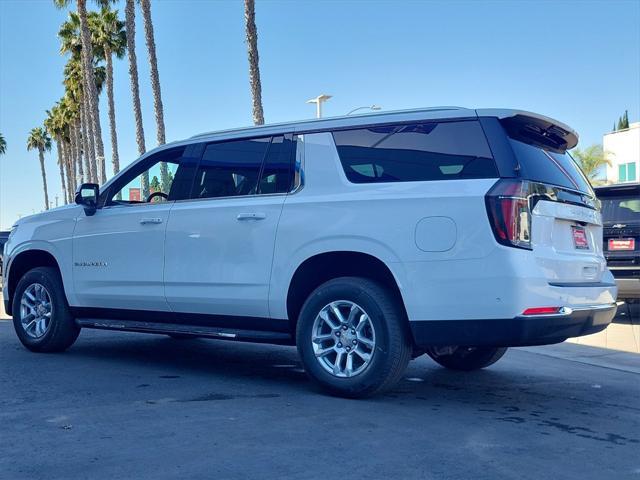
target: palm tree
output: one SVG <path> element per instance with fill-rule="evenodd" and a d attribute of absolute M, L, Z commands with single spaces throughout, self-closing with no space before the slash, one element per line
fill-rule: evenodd
<path fill-rule="evenodd" d="M 88 14 L 86 6 L 86 0 L 76 0 L 76 3 L 80 26 L 81 51 L 82 69 L 86 93 L 88 98 L 90 122 L 93 128 L 93 134 L 95 142 L 95 151 L 98 163 L 104 162 L 104 148 L 102 140 L 102 134 L 100 122 L 99 112 L 98 91 L 96 87 L 94 68 L 94 57 L 89 26 Z M 53 0 L 55 5 L 59 8 L 63 8 L 67 6 L 71 0 Z M 99 4 L 104 5 L 108 4 L 109 0 L 98 0 Z"/>
<path fill-rule="evenodd" d="M 259 125 L 264 124 L 264 118 L 261 93 L 261 84 L 259 66 L 259 59 L 257 43 L 257 30 L 255 22 L 255 7 L 254 0 L 245 0 L 245 20 L 246 38 L 248 51 L 249 69 L 249 75 L 253 106 L 253 118 L 254 124 Z"/>
<path fill-rule="evenodd" d="M 140 99 L 136 52 L 135 49 L 135 7 L 134 0 L 126 0 L 125 13 L 126 33 L 129 62 L 129 70 L 135 122 L 136 124 L 136 138 L 139 155 L 145 154 L 146 149 Z M 141 175 L 141 188 L 142 198 L 147 198 L 149 194 L 149 176 L 147 171 Z"/>
<path fill-rule="evenodd" d="M 89 112 L 90 108 L 85 79 L 82 66 L 81 54 L 80 23 L 79 15 L 70 11 L 68 20 L 63 23 L 58 33 L 61 43 L 61 54 L 70 53 L 71 57 L 64 68 L 64 83 L 67 90 L 79 103 L 82 131 L 83 150 L 85 161 L 85 167 L 89 181 L 97 183 L 97 168 L 95 154 L 93 125 L 91 121 Z"/>
<path fill-rule="evenodd" d="M 64 169 L 65 161 L 64 152 L 62 143 L 63 141 L 64 130 L 62 127 L 60 111 L 60 102 L 57 102 L 51 109 L 46 111 L 47 117 L 44 122 L 44 126 L 47 133 L 53 137 L 56 143 L 57 148 L 58 162 L 60 174 L 62 190 L 64 197 L 64 204 L 67 205 L 69 196 L 65 179 Z"/>
<path fill-rule="evenodd" d="M 610 161 L 607 157 L 607 153 L 603 151 L 603 149 L 601 145 L 594 144 L 583 150 L 576 148 L 570 152 L 571 154 L 584 173 L 589 179 L 591 181 L 595 181 L 600 169 L 603 165 L 611 165 Z"/>
<path fill-rule="evenodd" d="M 3 135 L 0 132 L 0 155 L 2 155 L 6 153 L 6 141 Z"/>
<path fill-rule="evenodd" d="M 44 151 L 50 151 L 51 147 L 51 140 L 43 127 L 37 127 L 32 129 L 27 140 L 27 150 L 37 149 L 39 154 L 39 158 L 43 183 L 45 206 L 45 210 L 49 210 L 49 203 L 47 187 L 46 176 L 44 161 Z"/>
<path fill-rule="evenodd" d="M 106 63 L 106 77 L 110 130 L 112 150 L 112 154 L 113 174 L 118 173 L 120 169 L 119 164 L 119 157 L 115 113 L 115 108 L 113 94 L 113 54 L 119 59 L 124 57 L 127 43 L 126 34 L 124 29 L 125 23 L 118 19 L 118 11 L 111 10 L 107 7 L 103 7 L 100 13 L 90 18 L 92 26 L 93 42 L 101 47 Z"/>
<path fill-rule="evenodd" d="M 80 61 L 78 56 L 72 54 L 64 69 L 64 77 L 63 84 L 65 85 L 69 104 L 76 113 L 75 118 L 78 130 L 74 137 L 79 137 L 82 131 L 82 138 L 76 138 L 79 147 L 81 141 L 84 155 L 86 176 L 89 181 L 96 182 L 100 181 L 99 169 L 103 172 L 102 181 L 106 175 L 103 161 L 98 167 L 94 153 L 94 139 L 91 128 L 92 124 L 89 120 L 89 107 L 85 91 Z M 102 91 L 106 78 L 106 69 L 102 66 L 95 66 L 94 71 L 94 77 L 98 94 Z M 66 48 L 73 42 L 67 42 L 61 33 L 60 37 L 63 41 L 62 51 L 73 51 Z M 83 172 L 82 166 L 78 164 L 78 171 Z M 77 154 L 77 160 L 81 161 L 81 155 Z"/>
<path fill-rule="evenodd" d="M 157 61 L 156 49 L 153 24 L 151 16 L 151 0 L 140 0 L 141 7 L 145 32 L 145 39 L 147 48 L 150 67 L 150 74 L 152 90 L 154 101 L 154 107 L 157 130 L 157 137 L 158 145 L 162 145 L 166 143 L 165 136 L 165 129 L 163 107 Z M 168 182 L 168 170 L 166 162 L 160 162 L 160 168 L 162 191 L 168 191 L 170 185 Z"/>

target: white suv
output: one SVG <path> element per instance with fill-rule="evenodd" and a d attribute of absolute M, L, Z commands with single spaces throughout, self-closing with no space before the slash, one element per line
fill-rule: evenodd
<path fill-rule="evenodd" d="M 444 367 L 470 371 L 496 362 L 509 346 L 549 344 L 605 329 L 615 314 L 616 285 L 603 257 L 601 215 L 591 187 L 566 151 L 577 144 L 577 134 L 564 124 L 536 114 L 511 110 L 438 108 L 282 124 L 200 135 L 149 152 L 101 187 L 86 183 L 77 190 L 76 204 L 19 220 L 6 246 L 4 301 L 21 342 L 32 351 L 61 351 L 72 345 L 82 327 L 297 345 L 306 372 L 332 393 L 354 397 L 374 394 L 392 386 L 401 377 L 409 360 L 425 352 Z"/>

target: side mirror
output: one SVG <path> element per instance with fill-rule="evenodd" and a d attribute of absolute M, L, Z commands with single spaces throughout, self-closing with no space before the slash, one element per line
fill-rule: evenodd
<path fill-rule="evenodd" d="M 99 196 L 99 185 L 94 183 L 83 183 L 78 188 L 75 194 L 75 203 L 83 206 L 86 215 L 91 216 L 95 214 L 97 209 L 97 203 Z"/>

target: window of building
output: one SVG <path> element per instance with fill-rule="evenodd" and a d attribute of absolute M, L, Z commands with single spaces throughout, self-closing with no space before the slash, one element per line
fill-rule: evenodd
<path fill-rule="evenodd" d="M 619 182 L 633 182 L 637 180 L 636 163 L 634 162 L 628 162 L 630 163 L 618 164 L 618 177 Z"/>

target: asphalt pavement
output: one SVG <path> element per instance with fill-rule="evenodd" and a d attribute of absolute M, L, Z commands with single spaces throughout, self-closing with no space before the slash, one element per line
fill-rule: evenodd
<path fill-rule="evenodd" d="M 608 350 L 569 344 L 511 350 L 496 365 L 483 371 L 467 373 L 446 371 L 424 357 L 411 362 L 406 377 L 393 392 L 369 400 L 347 400 L 323 395 L 312 386 L 299 365 L 295 348 L 208 340 L 175 340 L 164 336 L 84 330 L 74 347 L 64 354 L 34 354 L 21 347 L 9 321 L 0 321 L 0 479 L 200 478 L 231 479 L 263 478 L 320 479 L 542 479 L 640 479 L 640 354 L 618 353 L 615 361 L 607 361 Z"/>

